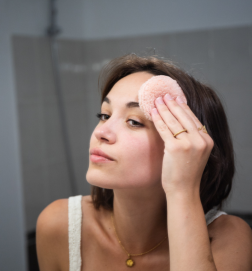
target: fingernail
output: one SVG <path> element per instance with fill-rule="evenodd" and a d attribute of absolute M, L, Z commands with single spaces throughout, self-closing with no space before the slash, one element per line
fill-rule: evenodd
<path fill-rule="evenodd" d="M 169 100 L 173 100 L 173 97 L 169 94 L 167 93 L 165 96 L 166 99 Z"/>
<path fill-rule="evenodd" d="M 157 103 L 162 104 L 164 104 L 162 97 L 159 97 L 156 99 Z"/>
<path fill-rule="evenodd" d="M 179 96 L 177 96 L 176 101 L 176 102 L 182 104 L 180 103 L 185 103 L 185 101 Z"/>
<path fill-rule="evenodd" d="M 156 108 L 153 108 L 152 111 L 153 114 L 157 114 L 158 113 Z"/>

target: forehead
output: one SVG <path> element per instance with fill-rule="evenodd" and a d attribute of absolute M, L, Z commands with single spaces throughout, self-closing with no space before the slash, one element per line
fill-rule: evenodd
<path fill-rule="evenodd" d="M 133 101 L 138 101 L 138 91 L 143 83 L 147 81 L 149 79 L 155 75 L 145 72 L 138 72 L 129 75 L 121 79 L 113 86 L 111 90 L 108 94 L 107 96 L 113 103 L 113 99 L 118 101 L 119 98 L 122 102 Z"/>

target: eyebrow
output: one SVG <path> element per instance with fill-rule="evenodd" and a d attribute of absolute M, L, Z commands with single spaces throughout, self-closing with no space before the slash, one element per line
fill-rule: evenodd
<path fill-rule="evenodd" d="M 139 107 L 139 103 L 134 101 L 133 101 L 126 103 L 126 105 L 127 108 L 132 108 Z M 108 102 L 106 103 L 110 104 L 110 99 L 107 97 L 106 96 L 103 100 L 103 102 Z"/>

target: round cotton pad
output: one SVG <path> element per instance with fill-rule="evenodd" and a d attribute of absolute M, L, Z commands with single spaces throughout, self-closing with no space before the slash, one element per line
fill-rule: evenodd
<path fill-rule="evenodd" d="M 143 84 L 141 86 L 138 92 L 138 97 L 140 109 L 142 110 L 147 119 L 152 121 L 151 113 L 151 109 L 155 107 L 155 99 L 161 96 L 162 98 L 165 94 L 169 93 L 174 99 L 178 96 L 182 98 L 185 103 L 187 103 L 186 97 L 185 96 L 182 90 L 178 84 L 177 81 L 168 76 L 162 75 L 157 75 L 159 76 L 154 76 L 152 77 Z"/>

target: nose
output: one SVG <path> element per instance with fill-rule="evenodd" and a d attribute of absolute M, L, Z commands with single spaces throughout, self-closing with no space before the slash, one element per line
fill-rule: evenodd
<path fill-rule="evenodd" d="M 109 118 L 106 122 L 97 126 L 94 132 L 94 134 L 98 141 L 103 141 L 112 144 L 115 142 L 116 138 L 116 136 L 114 130 L 112 126 L 113 126 Z"/>

